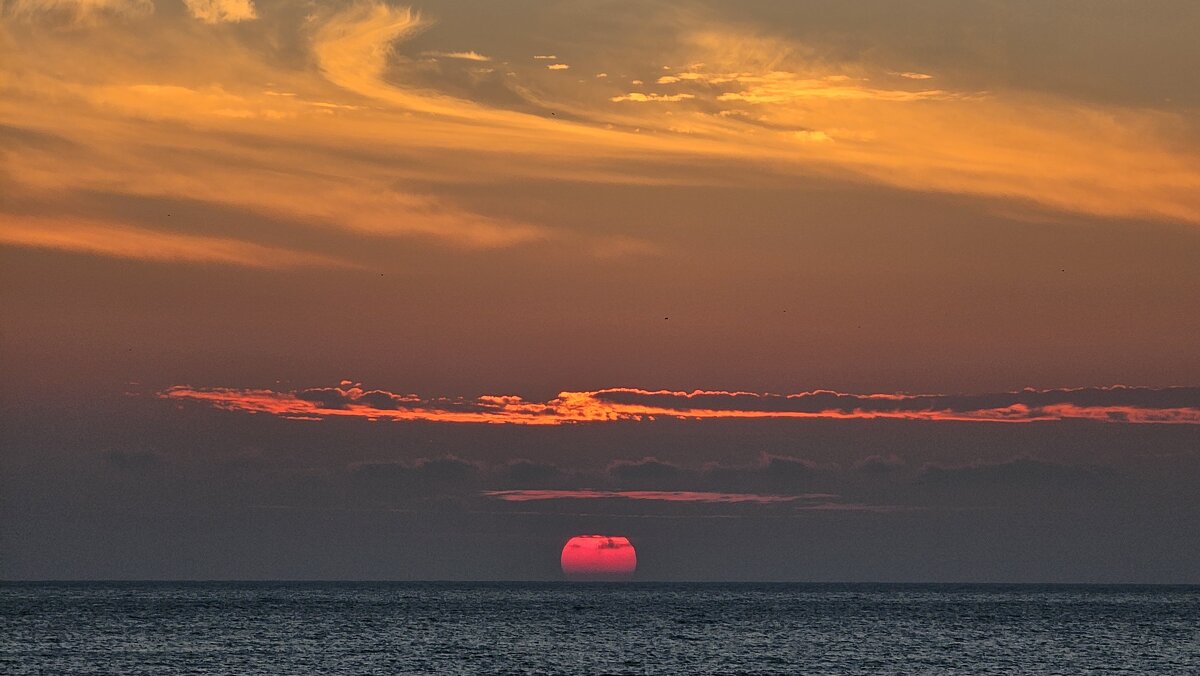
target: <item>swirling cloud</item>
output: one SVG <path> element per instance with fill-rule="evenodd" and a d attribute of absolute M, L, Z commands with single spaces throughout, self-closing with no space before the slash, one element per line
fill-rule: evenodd
<path fill-rule="evenodd" d="M 188 0 L 191 17 L 174 17 L 142 0 L 15 0 L 5 5 L 0 55 L 5 65 L 2 123 L 30 134 L 55 134 L 78 146 L 72 156 L 21 145 L 6 153 L 5 187 L 47 211 L 77 195 L 101 192 L 141 199 L 180 199 L 232 207 L 304 228 L 320 225 L 359 239 L 384 235 L 422 238 L 469 248 L 498 248 L 561 239 L 579 242 L 589 238 L 553 222 L 521 222 L 510 208 L 484 208 L 461 197 L 467 187 L 514 179 L 643 185 L 751 185 L 764 174 L 788 182 L 815 175 L 863 180 L 920 192 L 949 192 L 1104 217 L 1134 217 L 1200 224 L 1200 168 L 1187 122 L 1172 111 L 1084 102 L 1044 94 L 954 88 L 949 80 L 823 54 L 807 45 L 749 25 L 734 26 L 705 11 L 647 17 L 672 46 L 625 35 L 620 49 L 573 49 L 571 63 L 589 73 L 622 73 L 620 82 L 658 82 L 658 91 L 628 91 L 614 77 L 577 79 L 546 70 L 566 66 L 553 53 L 497 65 L 495 72 L 459 72 L 420 54 L 470 62 L 487 58 L 418 10 L 369 0 L 321 6 L 302 18 L 244 0 Z M 598 252 L 652 250 L 651 244 L 621 249 L 619 235 L 597 236 L 583 248 Z M 55 19 L 93 28 L 68 31 L 27 30 L 27 23 Z M 209 23 L 243 22 L 244 40 L 196 25 L 196 18 Z M 404 54 L 412 38 L 429 31 L 422 51 Z M 101 18 L 143 19 L 156 29 L 121 21 L 100 22 Z M 121 42 L 139 45 L 137 53 L 110 49 Z M 136 230 L 147 225 L 113 221 L 112 227 Z M 6 238 L 11 245 L 30 240 L 14 232 Z M 512 52 L 530 54 L 532 45 L 512 45 Z M 664 74 L 661 63 L 681 64 Z"/>

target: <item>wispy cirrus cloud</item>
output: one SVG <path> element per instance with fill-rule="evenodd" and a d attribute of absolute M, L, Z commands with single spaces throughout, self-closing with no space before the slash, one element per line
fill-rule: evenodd
<path fill-rule="evenodd" d="M 719 87 L 714 99 L 721 102 L 738 101 L 754 104 L 781 104 L 808 99 L 819 100 L 867 100 L 901 102 L 940 99 L 960 98 L 965 95 L 936 89 L 888 89 L 870 86 L 868 78 L 836 74 L 814 76 L 779 70 L 770 70 L 765 72 L 719 72 L 687 71 L 659 77 L 657 83 L 662 84 L 691 83 Z"/>
<path fill-rule="evenodd" d="M 127 19 L 148 16 L 154 12 L 154 3 L 150 0 L 7 0 L 0 9 L 0 16 L 26 22 L 44 20 L 54 23 L 79 26 L 95 24 L 106 19 Z"/>
<path fill-rule="evenodd" d="M 414 9 L 369 1 L 317 6 L 310 14 L 244 0 L 187 0 L 188 14 L 157 12 L 149 0 L 11 0 L 0 24 L 0 59 L 5 65 L 0 112 L 2 124 L 64 136 L 81 147 L 74 156 L 14 148 L 6 157 L 5 187 L 49 204 L 86 192 L 189 199 L 237 207 L 307 227 L 314 223 L 360 238 L 383 234 L 426 238 L 469 248 L 498 248 L 580 237 L 563 226 L 515 221 L 506 207 L 476 212 L 455 189 L 519 178 L 649 185 L 658 182 L 745 185 L 764 171 L 784 177 L 849 176 L 915 191 L 937 191 L 1026 201 L 1055 209 L 1113 217 L 1144 217 L 1200 223 L 1200 172 L 1187 123 L 1169 110 L 1097 105 L 1012 90 L 993 92 L 954 89 L 950 81 L 935 88 L 918 71 L 899 71 L 819 53 L 809 46 L 748 25 L 734 28 L 717 15 L 700 11 L 652 16 L 656 33 L 672 35 L 671 46 L 633 39 L 606 53 L 596 46 L 571 52 L 572 71 L 557 58 L 528 44 L 512 44 L 512 52 L 535 55 L 486 81 L 454 84 L 452 74 L 402 52 L 417 34 L 446 27 Z M 488 58 L 479 52 L 439 49 L 433 39 L 419 54 L 474 61 Z M 29 22 L 71 23 L 81 31 L 26 30 Z M 196 26 L 196 22 L 242 22 L 238 34 Z M 654 92 L 630 91 L 616 82 L 644 82 L 657 82 Z M 461 47 L 464 39 L 454 33 L 437 35 L 441 45 Z M 610 79 L 563 77 L 579 71 L 614 74 Z M 162 59 L 113 48 L 124 41 Z M 696 171 L 697 166 L 733 167 L 737 170 Z M 662 63 L 690 64 L 664 74 Z M 288 44 L 279 54 L 263 46 Z M 208 64 L 201 77 L 193 63 Z"/>
<path fill-rule="evenodd" d="M 437 58 L 446 58 L 470 61 L 483 62 L 491 62 L 491 57 L 478 53 L 472 50 L 464 51 L 438 51 L 434 50 L 421 53 L 425 56 Z"/>
<path fill-rule="evenodd" d="M 364 389 L 357 384 L 293 391 L 253 390 L 175 386 L 158 394 L 164 399 L 203 403 L 220 409 L 306 419 L 353 417 L 380 420 L 412 420 L 529 425 L 552 425 L 664 419 L 825 419 L 855 420 L 886 419 L 944 422 L 948 421 L 1019 423 L 1078 420 L 1119 423 L 1200 424 L 1200 387 L 1149 388 L 1124 386 L 1042 390 L 1032 389 L 1004 393 L 969 395 L 906 394 L 902 393 L 854 394 L 824 390 L 787 394 L 695 390 L 691 392 L 614 388 L 592 391 L 565 391 L 547 401 L 530 401 L 514 395 L 488 395 L 475 398 L 424 398 L 416 395 Z"/>

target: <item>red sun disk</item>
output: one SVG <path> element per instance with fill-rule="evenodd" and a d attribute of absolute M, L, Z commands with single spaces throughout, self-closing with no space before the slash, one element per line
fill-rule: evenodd
<path fill-rule="evenodd" d="M 622 579 L 630 577 L 636 569 L 637 561 L 635 549 L 626 537 L 601 535 L 580 535 L 571 538 L 563 548 L 560 561 L 563 573 L 570 579 Z"/>

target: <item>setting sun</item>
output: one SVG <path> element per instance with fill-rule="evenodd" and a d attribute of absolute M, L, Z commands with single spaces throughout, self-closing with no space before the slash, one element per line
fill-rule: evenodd
<path fill-rule="evenodd" d="M 570 579 L 593 580 L 609 580 L 626 579 L 632 576 L 637 566 L 636 550 L 625 536 L 579 535 L 572 538 L 564 545 L 561 556 L 561 565 L 563 573 Z"/>

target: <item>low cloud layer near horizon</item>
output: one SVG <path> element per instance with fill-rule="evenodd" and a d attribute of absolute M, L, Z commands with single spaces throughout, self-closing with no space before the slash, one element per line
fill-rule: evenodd
<path fill-rule="evenodd" d="M 175 405 L 170 401 L 139 396 L 123 398 L 50 426 L 28 417 L 9 428 L 3 498 L 6 578 L 557 579 L 557 550 L 568 536 L 583 532 L 624 533 L 637 545 L 642 579 L 715 579 L 1170 582 L 1191 581 L 1197 542 L 1191 519 L 1200 509 L 1193 482 L 1200 465 L 1200 429 L 1192 425 L 1114 424 L 1088 420 L 1011 424 L 913 420 L 747 419 L 627 421 L 565 426 L 480 425 L 419 421 L 387 423 L 358 418 L 300 420 Z M 115 427 L 104 422 L 115 417 L 138 425 Z"/>

